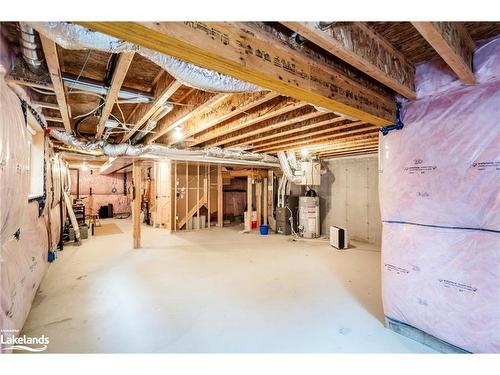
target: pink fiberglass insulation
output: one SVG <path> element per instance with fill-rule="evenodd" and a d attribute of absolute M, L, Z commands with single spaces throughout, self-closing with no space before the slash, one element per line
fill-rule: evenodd
<path fill-rule="evenodd" d="M 124 173 L 114 173 L 107 175 L 100 174 L 98 170 L 86 171 L 80 170 L 79 193 L 86 207 L 86 214 L 97 214 L 101 206 L 105 206 L 110 203 L 113 204 L 113 210 L 114 214 L 131 213 L 130 198 L 127 191 L 124 195 Z M 70 170 L 71 180 L 71 192 L 72 198 L 76 198 L 77 192 L 77 172 L 74 168 Z M 127 176 L 127 190 L 131 185 L 132 176 L 130 172 Z M 90 199 L 90 188 L 92 188 L 92 199 Z M 116 192 L 113 191 L 115 187 Z"/>
<path fill-rule="evenodd" d="M 382 276 L 384 312 L 386 316 L 418 328 L 435 337 L 472 352 L 500 352 L 500 261 L 499 234 L 485 231 L 464 230 L 384 223 L 382 245 Z"/>
<path fill-rule="evenodd" d="M 382 218 L 384 222 L 382 248 L 382 281 L 384 312 L 387 317 L 403 322 L 470 352 L 500 352 L 500 37 L 487 42 L 477 49 L 474 56 L 474 70 L 478 84 L 470 86 L 462 84 L 442 62 L 434 61 L 418 67 L 416 81 L 418 100 L 404 104 L 402 114 L 404 128 L 380 137 L 380 197 Z"/>

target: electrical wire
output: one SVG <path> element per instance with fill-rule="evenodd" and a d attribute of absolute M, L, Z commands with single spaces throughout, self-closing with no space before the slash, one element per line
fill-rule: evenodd
<path fill-rule="evenodd" d="M 92 114 L 98 110 L 98 109 L 104 105 L 104 103 L 102 103 L 90 111 L 84 114 L 83 114 L 73 117 L 74 120 L 91 115 Z"/>
<path fill-rule="evenodd" d="M 87 52 L 87 55 L 83 65 L 76 79 L 76 82 L 78 82 L 85 68 L 90 56 L 92 50 L 90 48 Z M 72 92 L 75 85 L 72 85 L 69 90 L 68 94 Z"/>

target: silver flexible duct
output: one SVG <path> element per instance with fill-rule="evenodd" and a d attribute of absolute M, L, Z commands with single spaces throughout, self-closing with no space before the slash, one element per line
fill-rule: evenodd
<path fill-rule="evenodd" d="M 294 183 L 299 185 L 303 177 L 299 176 L 295 176 L 292 171 L 290 165 L 286 156 L 285 152 L 281 151 L 277 153 L 277 155 L 279 160 L 280 166 L 284 174 L 289 181 Z"/>
<path fill-rule="evenodd" d="M 102 33 L 92 31 L 79 25 L 62 22 L 34 22 L 30 24 L 39 32 L 65 49 L 93 49 L 110 53 L 135 52 L 147 58 L 164 69 L 171 75 L 184 85 L 205 91 L 233 93 L 263 91 L 263 89 L 250 83 L 236 79 L 232 77 L 199 67 L 172 57 L 107 35 Z"/>
<path fill-rule="evenodd" d="M 278 161 L 276 158 L 266 154 L 226 150 L 218 148 L 211 148 L 203 150 L 181 150 L 171 147 L 156 144 L 144 145 L 132 145 L 124 143 L 120 144 L 110 144 L 101 139 L 96 141 L 86 142 L 79 140 L 74 136 L 48 127 L 46 131 L 54 138 L 68 145 L 80 150 L 89 151 L 100 151 L 105 155 L 112 157 L 125 156 L 165 157 L 174 159 L 191 160 L 195 158 L 202 159 L 204 158 L 209 159 L 223 160 L 229 163 L 236 161 L 240 164 L 259 164 L 274 167 L 278 167 Z"/>
<path fill-rule="evenodd" d="M 27 64 L 29 68 L 32 72 L 36 74 L 41 74 L 44 63 L 43 55 L 41 49 L 39 42 L 39 38 L 37 33 L 31 26 L 24 22 L 19 22 L 17 29 L 19 34 L 19 43 L 23 59 Z"/>
<path fill-rule="evenodd" d="M 174 106 L 170 103 L 166 103 L 156 111 L 151 117 L 148 121 L 145 127 L 134 136 L 131 142 L 132 144 L 136 144 L 146 136 L 150 132 L 156 128 L 158 121 L 164 117 L 167 114 L 173 110 Z"/>

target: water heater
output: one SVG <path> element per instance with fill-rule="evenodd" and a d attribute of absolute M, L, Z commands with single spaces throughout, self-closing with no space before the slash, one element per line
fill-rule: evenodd
<path fill-rule="evenodd" d="M 315 196 L 303 196 L 299 198 L 299 233 L 302 237 L 307 238 L 316 238 L 320 236 L 320 224 L 319 197 Z"/>

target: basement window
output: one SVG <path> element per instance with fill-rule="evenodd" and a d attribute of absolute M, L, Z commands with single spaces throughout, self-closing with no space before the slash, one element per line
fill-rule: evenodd
<path fill-rule="evenodd" d="M 31 199 L 43 196 L 44 192 L 44 145 L 45 139 L 43 130 L 30 113 L 28 115 L 28 121 L 27 125 L 29 149 L 29 172 L 30 182 L 29 199 Z"/>

